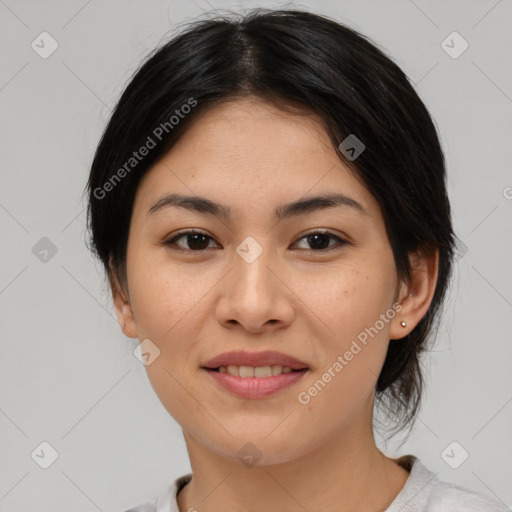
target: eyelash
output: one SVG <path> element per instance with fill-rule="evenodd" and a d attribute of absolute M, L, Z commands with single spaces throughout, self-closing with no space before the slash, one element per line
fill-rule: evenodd
<path fill-rule="evenodd" d="M 195 230 L 190 230 L 178 234 L 167 241 L 163 242 L 164 247 L 165 246 L 181 252 L 195 253 L 197 254 L 206 252 L 208 249 L 195 250 L 176 247 L 176 241 L 188 235 L 202 235 L 211 240 L 213 240 L 213 238 L 203 232 Z M 338 245 L 333 246 L 326 249 L 314 250 L 316 249 L 309 249 L 309 251 L 316 253 L 326 253 L 332 250 L 349 244 L 349 242 L 329 231 L 323 230 L 318 230 L 307 233 L 297 240 L 299 241 L 314 235 L 326 235 L 338 241 Z"/>

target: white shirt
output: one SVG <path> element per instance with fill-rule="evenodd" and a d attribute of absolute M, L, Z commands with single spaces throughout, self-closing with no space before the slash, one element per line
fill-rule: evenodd
<path fill-rule="evenodd" d="M 412 455 L 404 455 L 398 459 L 399 464 L 410 472 L 409 476 L 404 486 L 388 508 L 383 512 L 511 512 L 512 510 L 499 500 L 470 490 L 448 482 L 440 481 L 437 476 L 423 465 L 418 458 Z M 178 478 L 168 486 L 157 498 L 124 512 L 180 512 L 177 503 L 177 493 L 191 480 L 192 474 L 187 474 Z"/>

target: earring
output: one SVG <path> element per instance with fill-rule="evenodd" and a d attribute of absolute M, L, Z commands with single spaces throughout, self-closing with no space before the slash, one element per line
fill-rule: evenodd
<path fill-rule="evenodd" d="M 405 321 L 401 321 L 400 325 L 405 328 L 406 326 L 406 322 Z"/>

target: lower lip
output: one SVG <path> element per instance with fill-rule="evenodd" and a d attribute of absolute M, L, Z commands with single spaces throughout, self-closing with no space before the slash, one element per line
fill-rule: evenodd
<path fill-rule="evenodd" d="M 264 398 L 272 395 L 292 385 L 301 379 L 308 369 L 301 370 L 269 377 L 252 377 L 244 378 L 217 371 L 209 370 L 203 368 L 202 370 L 209 374 L 220 386 L 235 395 L 244 398 Z"/>

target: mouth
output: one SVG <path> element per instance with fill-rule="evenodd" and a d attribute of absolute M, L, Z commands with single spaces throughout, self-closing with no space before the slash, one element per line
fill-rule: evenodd
<path fill-rule="evenodd" d="M 203 363 L 200 368 L 221 389 L 243 399 L 251 399 L 266 398 L 294 385 L 311 369 L 307 364 L 288 354 L 270 350 L 257 352 L 239 350 L 223 353 Z"/>
<path fill-rule="evenodd" d="M 299 370 L 309 369 L 308 365 L 304 362 L 290 355 L 283 353 L 269 350 L 257 352 L 253 352 L 241 350 L 222 353 L 207 361 L 203 362 L 202 368 L 223 373 L 227 373 L 234 376 L 249 377 L 269 377 L 285 373 L 289 373 Z"/>
<path fill-rule="evenodd" d="M 202 367 L 208 371 L 215 372 L 223 374 L 227 374 L 235 377 L 248 378 L 268 378 L 284 374 L 305 372 L 309 369 L 307 367 L 295 369 L 288 366 L 276 365 L 259 366 L 257 367 L 242 365 L 229 365 L 227 366 L 221 366 L 214 368 Z"/>
<path fill-rule="evenodd" d="M 229 365 L 226 367 L 222 366 L 215 368 L 202 367 L 201 369 L 220 390 L 226 391 L 240 399 L 265 399 L 277 394 L 282 391 L 295 385 L 310 371 L 308 368 L 294 369 L 278 365 L 262 367 L 257 367 Z"/>

